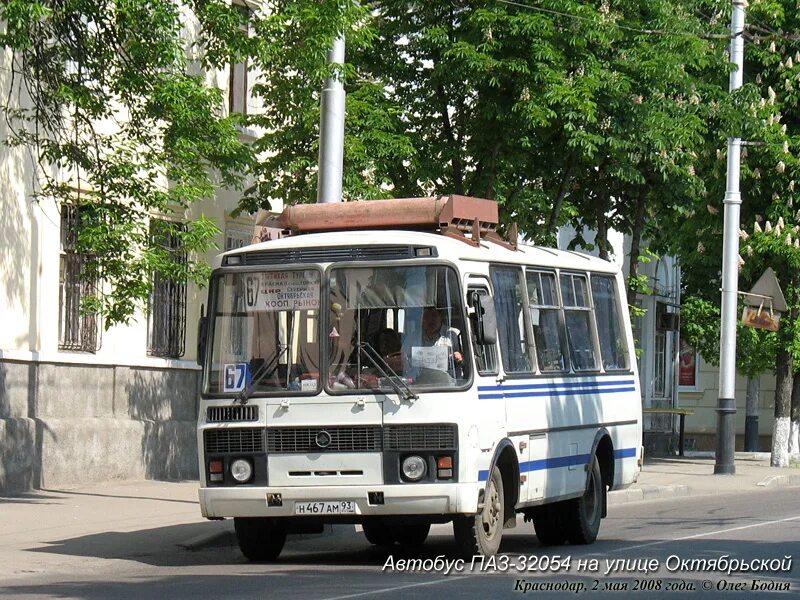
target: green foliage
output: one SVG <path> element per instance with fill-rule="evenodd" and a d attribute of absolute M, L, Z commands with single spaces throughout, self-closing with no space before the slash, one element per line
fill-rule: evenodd
<path fill-rule="evenodd" d="M 685 338 L 709 364 L 718 365 L 720 353 L 720 307 L 716 304 L 698 297 L 689 297 L 683 301 L 681 308 L 681 333 Z M 755 377 L 766 371 L 774 370 L 779 340 L 776 333 L 744 326 L 740 321 L 737 326 L 737 369 L 746 376 Z"/>
<path fill-rule="evenodd" d="M 36 149 L 40 175 L 36 201 L 81 204 L 81 227 L 76 249 L 93 257 L 86 276 L 99 276 L 106 284 L 82 309 L 104 313 L 106 326 L 129 320 L 148 299 L 154 271 L 172 279 L 205 281 L 209 269 L 195 258 L 212 247 L 219 230 L 204 219 L 193 222 L 182 236 L 188 258 L 180 268 L 160 255 L 148 231 L 151 213 L 182 218 L 183 210 L 198 200 L 212 198 L 217 186 L 239 187 L 252 162 L 252 150 L 240 141 L 236 117 L 220 117 L 222 93 L 197 74 L 186 52 L 188 31 L 184 30 L 186 12 L 173 0 L 40 0 L 9 0 L 0 5 L 0 21 L 6 22 L 0 44 L 11 57 L 11 89 L 2 108 L 13 131 L 6 144 L 25 144 Z M 195 40 L 202 48 L 203 36 Z"/>

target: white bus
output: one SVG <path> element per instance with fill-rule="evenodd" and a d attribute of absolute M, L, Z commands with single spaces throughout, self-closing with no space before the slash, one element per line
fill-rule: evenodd
<path fill-rule="evenodd" d="M 615 264 L 582 254 L 504 242 L 494 231 L 498 209 L 491 201 L 454 196 L 450 197 L 299 206 L 284 210 L 280 223 L 293 235 L 224 253 L 218 260 L 210 286 L 208 317 L 201 319 L 200 349 L 204 370 L 198 430 L 201 514 L 212 519 L 233 517 L 239 546 L 249 560 L 276 560 L 289 533 L 321 531 L 329 523 L 360 524 L 368 541 L 377 545 L 424 543 L 432 524 L 452 522 L 456 546 L 462 555 L 493 555 L 499 548 L 504 529 L 529 521 L 543 545 L 593 543 L 606 510 L 606 492 L 633 484 L 641 466 L 641 404 L 632 335 L 621 272 Z"/>

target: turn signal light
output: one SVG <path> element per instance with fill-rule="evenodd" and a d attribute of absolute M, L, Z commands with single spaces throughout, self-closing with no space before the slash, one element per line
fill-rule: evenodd
<path fill-rule="evenodd" d="M 437 459 L 437 479 L 448 479 L 452 478 L 453 474 L 453 461 L 451 456 L 442 456 Z"/>
<path fill-rule="evenodd" d="M 209 472 L 213 474 L 223 473 L 224 468 L 223 461 L 219 460 L 214 460 L 209 462 Z"/>

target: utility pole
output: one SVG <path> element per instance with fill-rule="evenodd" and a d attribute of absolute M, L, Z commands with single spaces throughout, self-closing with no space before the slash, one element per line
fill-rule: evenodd
<path fill-rule="evenodd" d="M 320 138 L 317 203 L 342 202 L 343 152 L 344 140 L 345 94 L 341 79 L 341 70 L 335 69 L 328 77 L 321 95 Z M 341 35 L 334 42 L 332 49 L 328 52 L 327 63 L 333 67 L 343 67 L 345 59 L 345 37 Z"/>
<path fill-rule="evenodd" d="M 740 211 L 741 202 L 740 185 L 740 160 L 741 138 L 730 138 L 728 142 L 726 191 L 724 199 L 724 226 L 722 280 L 719 395 L 718 402 L 716 459 L 714 474 L 735 474 L 735 427 L 736 329 L 738 317 L 738 274 Z M 742 86 L 744 59 L 744 45 L 743 36 L 746 0 L 733 0 L 732 5 L 730 58 L 737 68 L 730 74 L 729 91 L 733 92 Z"/>

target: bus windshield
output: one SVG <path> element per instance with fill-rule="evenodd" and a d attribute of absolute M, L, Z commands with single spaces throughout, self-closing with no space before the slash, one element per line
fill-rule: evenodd
<path fill-rule="evenodd" d="M 328 386 L 332 392 L 343 392 L 366 389 L 397 390 L 399 385 L 405 388 L 458 388 L 469 381 L 469 360 L 463 341 L 466 331 L 463 321 L 463 307 L 456 274 L 452 268 L 442 265 L 421 266 L 383 266 L 335 268 L 331 270 L 329 307 L 330 315 L 328 336 L 329 350 Z"/>
<path fill-rule="evenodd" d="M 208 394 L 238 394 L 246 390 L 256 394 L 316 394 L 320 386 L 320 368 L 319 321 L 321 272 L 315 269 L 298 269 L 294 270 L 269 270 L 254 272 L 228 273 L 218 277 L 212 319 L 212 349 L 205 389 Z"/>

